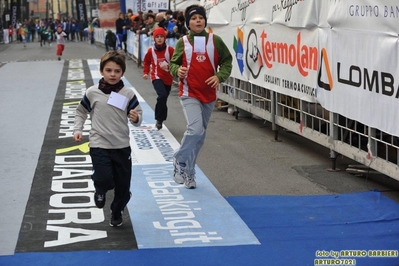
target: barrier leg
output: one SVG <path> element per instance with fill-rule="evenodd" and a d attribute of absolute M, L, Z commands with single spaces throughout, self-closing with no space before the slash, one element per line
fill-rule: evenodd
<path fill-rule="evenodd" d="M 273 91 L 272 93 L 271 102 L 271 110 L 272 120 L 271 118 L 272 126 L 272 130 L 273 130 L 275 134 L 274 135 L 274 141 L 279 142 L 281 142 L 282 141 L 278 139 L 279 126 L 276 123 L 276 115 L 278 114 L 277 111 L 277 93 Z"/>
<path fill-rule="evenodd" d="M 332 172 L 337 172 L 341 171 L 340 169 L 336 167 L 336 162 L 338 154 L 335 151 L 331 150 L 330 153 L 331 164 L 331 168 L 328 168 L 327 171 Z"/>

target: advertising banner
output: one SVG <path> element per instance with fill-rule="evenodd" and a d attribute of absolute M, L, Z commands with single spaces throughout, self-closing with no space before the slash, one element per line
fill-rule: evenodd
<path fill-rule="evenodd" d="M 138 14 L 139 11 L 146 13 L 150 10 L 151 10 L 156 13 L 162 11 L 169 9 L 169 0 L 157 0 L 153 1 L 147 0 L 121 0 L 121 3 L 124 2 L 126 7 L 126 13 L 128 9 L 132 9 L 133 13 L 134 14 Z"/>
<path fill-rule="evenodd" d="M 120 3 L 118 2 L 112 2 L 108 3 L 105 3 L 99 4 L 99 12 L 101 23 L 101 27 L 106 28 L 115 28 L 116 22 L 116 21 L 119 17 L 119 13 L 121 12 L 120 7 Z"/>
<path fill-rule="evenodd" d="M 202 0 L 201 3 L 206 9 L 210 24 L 215 25 L 219 24 L 218 22 L 224 21 L 226 20 L 234 25 L 238 24 L 279 24 L 295 28 L 313 28 L 320 25 L 319 15 L 322 11 L 323 6 L 322 1 L 313 0 L 301 1 L 291 1 L 271 0 L 267 1 L 255 0 L 244 0 L 240 1 L 232 0 L 217 1 L 213 0 Z"/>
<path fill-rule="evenodd" d="M 121 0 L 121 4 L 122 6 L 123 2 L 125 3 L 125 7 L 126 11 L 126 13 L 128 9 L 132 9 L 133 13 L 135 14 L 139 13 L 138 12 L 139 1 L 137 0 Z M 122 7 L 121 8 L 122 10 Z"/>
<path fill-rule="evenodd" d="M 234 31 L 224 31 L 219 34 L 223 39 L 233 55 L 233 70 L 231 76 L 245 81 L 298 98 L 313 102 L 316 102 L 316 95 L 317 79 L 319 63 L 318 30 L 305 30 L 299 31 L 278 25 L 275 26 L 250 24 L 240 28 L 236 27 Z"/>
<path fill-rule="evenodd" d="M 328 23 L 332 28 L 356 30 L 361 30 L 383 32 L 397 35 L 399 32 L 399 4 L 397 0 L 354 0 L 350 1 L 334 1 L 329 3 Z"/>
<path fill-rule="evenodd" d="M 87 22 L 88 21 L 87 16 L 87 12 L 86 7 L 85 0 L 76 0 L 76 5 L 77 16 L 79 20 L 83 20 L 82 19 Z"/>
<path fill-rule="evenodd" d="M 18 20 L 20 20 L 21 10 L 20 12 L 20 7 L 21 5 L 20 0 L 11 0 L 11 23 L 14 28 L 15 28 Z"/>
<path fill-rule="evenodd" d="M 310 102 L 318 102 L 328 110 L 342 115 L 393 135 L 399 136 L 399 127 L 395 125 L 399 115 L 399 76 L 398 57 L 399 7 L 394 0 L 316 1 L 318 0 L 294 1 L 226 0 L 222 1 L 202 0 L 201 4 L 206 8 L 209 30 L 222 37 L 234 57 L 232 77 Z"/>
<path fill-rule="evenodd" d="M 208 24 L 211 29 L 224 40 L 234 57 L 232 76 L 239 79 L 298 98 L 312 102 L 316 101 L 317 72 L 319 56 L 317 19 L 307 18 L 303 9 L 309 9 L 314 10 L 307 16 L 316 16 L 318 7 L 315 1 L 307 1 L 308 4 L 297 4 L 295 11 L 292 6 L 287 16 L 288 7 L 284 6 L 278 1 L 270 1 L 266 3 L 259 1 L 253 1 L 241 2 L 238 6 L 236 1 L 226 1 L 222 2 L 206 1 L 204 3 L 209 17 Z"/>
<path fill-rule="evenodd" d="M 397 37 L 389 36 L 383 33 L 371 32 L 331 30 L 328 37 L 330 41 L 325 44 L 326 49 L 322 60 L 317 98 L 321 105 L 327 109 L 375 128 L 380 129 L 391 134 L 399 136 L 399 128 L 396 122 L 399 118 L 399 87 L 398 48 Z"/>

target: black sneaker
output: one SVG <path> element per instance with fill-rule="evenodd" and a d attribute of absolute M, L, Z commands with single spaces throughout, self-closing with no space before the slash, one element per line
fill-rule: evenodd
<path fill-rule="evenodd" d="M 118 213 L 115 213 L 111 212 L 111 215 L 110 226 L 115 227 L 121 226 L 123 223 L 122 213 L 120 211 L 119 215 Z"/>
<path fill-rule="evenodd" d="M 106 199 L 106 195 L 104 194 L 100 194 L 96 192 L 94 194 L 94 199 L 95 203 L 98 208 L 103 208 L 105 204 Z"/>
<path fill-rule="evenodd" d="M 156 127 L 158 130 L 162 129 L 162 121 L 156 121 Z"/>

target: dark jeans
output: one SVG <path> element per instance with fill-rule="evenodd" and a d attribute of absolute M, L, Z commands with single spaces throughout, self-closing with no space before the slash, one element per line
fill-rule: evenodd
<path fill-rule="evenodd" d="M 152 83 L 156 92 L 158 96 L 157 98 L 157 102 L 155 106 L 155 120 L 160 121 L 165 121 L 167 118 L 167 114 L 168 110 L 167 105 L 167 99 L 170 93 L 171 89 L 171 85 L 165 85 L 163 81 L 159 79 L 155 79 L 157 80 L 152 81 Z"/>
<path fill-rule="evenodd" d="M 94 171 L 92 177 L 94 184 L 97 193 L 104 194 L 109 190 L 114 189 L 114 199 L 111 205 L 112 212 L 118 213 L 122 211 L 130 200 L 130 187 L 132 170 L 131 155 L 131 148 L 129 147 L 119 149 L 112 149 L 90 148 L 90 154 L 92 161 Z"/>
<path fill-rule="evenodd" d="M 40 42 L 41 46 L 46 44 L 47 40 L 47 35 L 45 34 L 41 34 L 40 37 Z"/>

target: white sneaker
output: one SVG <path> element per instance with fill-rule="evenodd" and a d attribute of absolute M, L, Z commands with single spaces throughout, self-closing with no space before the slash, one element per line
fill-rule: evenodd
<path fill-rule="evenodd" d="M 185 163 L 181 163 L 177 162 L 175 158 L 174 158 L 173 162 L 174 168 L 173 178 L 176 183 L 181 184 L 185 183 L 184 174 L 185 176 L 185 169 L 186 165 Z"/>
<path fill-rule="evenodd" d="M 195 175 L 193 174 L 189 174 L 191 175 L 186 174 L 185 176 L 184 183 L 185 188 L 190 189 L 195 189 L 196 187 Z"/>

